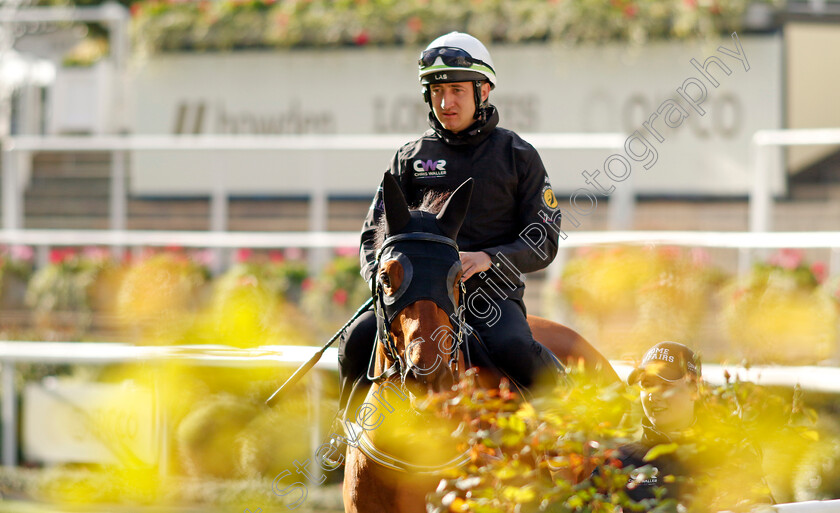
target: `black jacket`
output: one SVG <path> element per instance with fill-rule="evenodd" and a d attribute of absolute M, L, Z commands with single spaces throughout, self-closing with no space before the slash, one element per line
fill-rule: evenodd
<path fill-rule="evenodd" d="M 774 500 L 763 476 L 760 451 L 745 439 L 737 440 L 715 439 L 714 433 L 725 433 L 716 425 L 720 420 L 712 418 L 701 409 L 701 419 L 681 438 L 670 437 L 654 428 L 645 417 L 642 422 L 643 434 L 640 441 L 621 446 L 617 458 L 624 467 L 632 466 L 638 469 L 646 465 L 653 467 L 652 473 L 644 473 L 644 478 L 629 480 L 626 490 L 628 496 L 635 501 L 654 498 L 658 487 L 664 488 L 662 499 L 671 499 L 682 505 L 691 506 L 691 511 L 750 511 L 757 504 L 773 504 Z M 661 455 L 649 462 L 644 461 L 645 456 L 654 446 L 673 443 L 679 446 L 677 451 Z M 704 441 L 703 434 L 712 436 Z"/>
<path fill-rule="evenodd" d="M 644 418 L 643 423 L 643 434 L 640 441 L 619 447 L 618 459 L 624 468 L 631 466 L 638 469 L 648 465 L 653 469 L 639 477 L 633 473 L 626 490 L 628 496 L 635 501 L 655 498 L 657 488 L 664 488 L 662 499 L 674 499 L 678 501 L 682 500 L 686 491 L 687 483 L 685 482 L 689 475 L 685 462 L 680 459 L 677 453 L 664 454 L 649 462 L 644 461 L 645 455 L 654 447 L 658 445 L 683 442 L 671 438 L 655 429 Z"/>
<path fill-rule="evenodd" d="M 483 118 L 463 132 L 455 134 L 444 129 L 430 113 L 431 128 L 420 138 L 401 147 L 393 158 L 389 170 L 397 179 L 409 204 L 417 206 L 427 191 L 451 191 L 471 176 L 475 182 L 469 208 L 457 239 L 460 251 L 484 251 L 490 255 L 495 269 L 483 278 L 477 274 L 465 283 L 468 295 L 480 287 L 491 297 L 510 297 L 521 300 L 524 287 L 523 273 L 544 269 L 553 259 L 557 253 L 560 216 L 547 174 L 537 151 L 514 132 L 496 126 L 499 118 L 494 106 L 485 109 Z M 364 223 L 361 235 L 361 256 L 362 275 L 368 283 L 375 269 L 374 233 L 382 212 L 382 189 L 380 185 Z M 503 294 L 487 283 L 489 278 Z"/>

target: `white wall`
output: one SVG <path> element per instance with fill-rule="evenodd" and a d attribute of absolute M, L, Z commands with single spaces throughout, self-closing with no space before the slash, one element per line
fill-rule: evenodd
<path fill-rule="evenodd" d="M 619 44 L 605 47 L 574 47 L 534 44 L 490 47 L 500 80 L 490 99 L 500 107 L 501 125 L 522 132 L 633 132 L 668 98 L 680 98 L 676 91 L 686 79 L 703 77 L 689 62 L 693 57 L 701 63 L 715 54 L 732 70 L 729 76 L 714 67 L 712 73 L 721 83 L 715 90 L 707 81 L 708 96 L 703 117 L 680 100 L 689 114 L 680 128 L 670 129 L 658 121 L 664 142 L 655 144 L 660 160 L 648 170 L 634 164 L 632 177 L 638 192 L 692 195 L 744 195 L 750 187 L 747 166 L 749 137 L 757 129 L 782 127 L 781 39 L 776 36 L 740 37 L 750 67 L 748 72 L 739 61 L 715 51 L 719 44 L 735 49 L 731 38 L 709 44 L 665 42 L 632 51 Z M 132 77 L 135 97 L 134 129 L 136 133 L 321 133 L 358 134 L 393 133 L 420 134 L 427 126 L 415 70 L 419 48 L 360 49 L 167 55 L 151 57 Z M 300 195 L 308 191 L 314 165 L 323 169 L 330 194 L 371 195 L 394 151 L 309 153 L 293 152 L 174 154 L 134 154 L 132 184 L 135 194 L 206 194 L 218 172 L 232 192 L 245 194 Z M 563 194 L 585 185 L 580 172 L 601 169 L 609 151 L 552 151 L 541 152 L 556 191 Z M 776 190 L 783 185 L 777 175 Z"/>

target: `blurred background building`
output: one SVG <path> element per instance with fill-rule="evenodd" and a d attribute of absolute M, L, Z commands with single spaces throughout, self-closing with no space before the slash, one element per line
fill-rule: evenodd
<path fill-rule="evenodd" d="M 0 351 L 4 466 L 113 463 L 191 477 L 272 478 L 318 443 L 333 413 L 335 390 L 315 372 L 293 402 L 278 413 L 259 409 L 289 369 L 278 371 L 278 353 L 288 367 L 311 354 L 277 346 L 314 345 L 334 332 L 370 294 L 358 275 L 357 235 L 381 176 L 396 149 L 429 127 L 417 77 L 417 57 L 427 42 L 450 30 L 468 31 L 488 44 L 500 80 L 490 99 L 500 110 L 501 126 L 516 130 L 539 149 L 564 214 L 565 239 L 554 265 L 528 279 L 529 311 L 568 323 L 611 358 L 637 357 L 656 340 L 675 339 L 702 351 L 706 362 L 826 366 L 822 375 L 811 367 L 782 369 L 773 385 L 804 384 L 810 403 L 823 414 L 821 442 L 790 449 L 783 441 L 770 446 L 777 499 L 836 498 L 840 455 L 836 367 L 840 359 L 840 151 L 840 1 L 748 0 L 194 0 L 0 0 Z M 152 367 L 147 345 L 168 346 L 181 358 L 175 370 Z M 127 495 L 119 486 L 103 492 L 89 485 L 89 497 Z M 101 440 L 109 436 L 132 440 L 117 452 Z M 129 496 L 156 488 L 154 484 L 136 485 L 127 474 Z M 601 184 L 616 188 L 607 196 L 586 180 L 597 172 Z M 131 375 L 116 365 L 140 359 L 145 365 Z M 228 422 L 216 437 L 204 435 L 218 418 Z M 18 395 L 28 416 L 17 426 Z M 118 344 L 39 344 L 107 340 Z M 667 112 L 681 119 L 666 127 Z M 269 445 L 281 458 L 260 452 Z M 632 165 L 623 171 L 617 154 Z M 66 373 L 79 383 L 61 383 Z"/>
<path fill-rule="evenodd" d="M 620 187 L 637 201 L 611 222 L 605 208 L 594 209 L 580 229 L 748 230 L 747 198 L 752 182 L 749 165 L 751 137 L 760 129 L 832 127 L 840 123 L 840 106 L 831 96 L 837 80 L 840 6 L 835 2 L 653 2 L 508 3 L 498 2 L 458 5 L 349 3 L 327 9 L 327 2 L 38 2 L 9 0 L 3 3 L 3 129 L 13 135 L 204 135 L 415 134 L 425 129 L 427 109 L 418 92 L 414 62 L 421 46 L 441 32 L 461 28 L 489 42 L 499 69 L 500 83 L 492 98 L 501 111 L 502 125 L 524 133 L 633 133 L 667 97 L 679 99 L 675 89 L 699 72 L 689 63 L 716 54 L 731 66 L 731 76 L 715 70 L 722 85 L 709 91 L 703 116 L 691 110 L 684 126 L 670 131 L 653 168 L 636 173 Z M 110 179 L 114 158 L 124 158 L 127 189 L 126 228 L 203 230 L 211 228 L 210 195 L 220 187 L 231 200 L 221 228 L 259 231 L 356 230 L 393 149 L 325 151 L 314 145 L 308 149 L 265 151 L 131 151 L 127 155 L 106 151 L 32 151 L 22 158 L 17 186 L 25 193 L 20 228 L 106 228 L 114 223 L 109 216 Z M 767 166 L 777 206 L 771 225 L 778 230 L 837 230 L 837 145 L 772 150 Z M 558 197 L 568 197 L 585 184 L 580 172 L 601 169 L 609 150 L 544 150 L 543 155 Z M 737 29 L 750 67 L 715 52 L 719 44 L 734 46 L 725 36 Z M 316 226 L 308 206 L 316 190 L 327 197 L 325 226 Z"/>

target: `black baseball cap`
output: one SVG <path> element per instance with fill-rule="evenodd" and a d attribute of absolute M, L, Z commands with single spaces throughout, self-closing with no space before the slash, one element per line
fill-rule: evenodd
<path fill-rule="evenodd" d="M 627 381 L 631 385 L 637 382 L 645 372 L 653 374 L 666 381 L 671 382 L 676 381 L 689 374 L 699 378 L 701 374 L 701 364 L 695 352 L 686 346 L 677 342 L 665 341 L 657 344 L 646 352 L 641 362 L 630 374 Z"/>

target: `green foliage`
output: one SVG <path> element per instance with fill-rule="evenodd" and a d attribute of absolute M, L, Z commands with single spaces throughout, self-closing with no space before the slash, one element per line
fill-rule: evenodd
<path fill-rule="evenodd" d="M 177 447 L 181 460 L 189 475 L 228 478 L 236 477 L 236 463 L 241 446 L 239 435 L 247 425 L 257 417 L 259 410 L 254 406 L 232 395 L 220 394 L 207 398 L 202 404 L 196 404 L 194 409 L 180 423 L 177 430 Z"/>
<path fill-rule="evenodd" d="M 296 301 L 300 300 L 301 286 L 309 274 L 305 260 L 286 260 L 280 252 L 266 255 L 255 254 L 249 250 L 241 250 L 239 254 L 239 262 L 226 271 L 217 281 L 216 288 L 220 292 L 237 286 L 247 282 L 259 284 L 275 297 Z"/>
<path fill-rule="evenodd" d="M 202 303 L 202 294 L 209 276 L 208 270 L 184 253 L 176 252 L 164 252 L 148 256 L 128 269 L 122 281 L 116 300 L 115 310 L 119 319 L 130 335 L 137 335 L 142 343 L 167 343 L 182 330 L 182 325 L 188 323 L 190 319 L 188 314 L 194 313 Z"/>
<path fill-rule="evenodd" d="M 363 304 L 370 296 L 370 290 L 360 275 L 360 264 L 358 258 L 354 256 L 338 256 L 331 261 L 316 278 L 304 280 L 302 306 L 304 310 L 324 332 L 332 332 L 343 324 L 357 308 Z"/>
<path fill-rule="evenodd" d="M 92 313 L 99 304 L 102 297 L 101 291 L 96 289 L 98 282 L 116 272 L 118 266 L 104 250 L 91 249 L 79 254 L 72 250 L 54 250 L 49 264 L 36 272 L 28 282 L 25 302 L 34 312 L 37 327 L 41 336 L 49 338 L 57 337 L 65 340 L 78 336 L 88 328 L 92 319 Z"/>
<path fill-rule="evenodd" d="M 611 357 L 621 358 L 640 354 L 651 345 L 651 341 L 668 340 L 680 340 L 690 345 L 696 345 L 702 335 L 700 328 L 707 317 L 712 296 L 722 279 L 721 272 L 709 264 L 708 254 L 702 250 L 685 250 L 677 247 L 661 246 L 613 246 L 581 249 L 565 266 L 562 277 L 555 285 L 553 293 L 569 305 L 582 331 L 597 331 L 596 342 L 600 351 Z"/>
<path fill-rule="evenodd" d="M 838 308 L 829 291 L 822 285 L 826 267 L 819 263 L 808 265 L 804 260 L 802 252 L 797 250 L 781 250 L 767 261 L 755 264 L 750 274 L 733 280 L 722 292 L 724 305 L 723 314 L 727 334 L 744 357 L 756 362 L 814 363 L 829 357 L 835 348 L 838 334 Z"/>
<path fill-rule="evenodd" d="M 145 0 L 132 4 L 135 44 L 149 52 L 195 50 L 225 50 L 245 48 L 267 48 L 420 44 L 452 30 L 466 31 L 486 42 L 560 41 L 569 42 L 602 42 L 616 40 L 640 43 L 650 39 L 706 37 L 739 29 L 748 0 L 581 0 L 559 1 L 530 0 L 511 2 L 500 0 L 420 0 L 405 2 L 390 0 L 235 0 L 174 2 L 158 0 Z"/>
<path fill-rule="evenodd" d="M 34 251 L 29 246 L 14 246 L 10 247 L 0 247 L 0 309 L 21 309 L 24 305 L 25 287 L 33 271 L 33 264 Z"/>
<path fill-rule="evenodd" d="M 461 383 L 458 395 L 453 398 L 435 399 L 444 413 L 463 420 L 458 430 L 459 437 L 464 437 L 471 448 L 471 461 L 467 466 L 447 477 L 429 498 L 436 512 L 477 511 L 497 513 L 535 511 L 613 511 L 616 505 L 630 505 L 624 488 L 630 471 L 609 464 L 620 444 L 631 440 L 632 430 L 605 419 L 620 418 L 630 397 L 618 384 L 609 388 L 599 388 L 577 376 L 576 386 L 558 389 L 552 397 L 530 404 L 523 404 L 504 386 L 499 390 L 481 390 L 471 378 Z M 603 469 L 595 479 L 588 478 L 595 468 Z"/>
<path fill-rule="evenodd" d="M 457 397 L 443 396 L 431 400 L 445 414 L 464 419 L 457 432 L 459 441 L 465 437 L 471 448 L 472 461 L 464 468 L 449 474 L 429 498 L 434 512 L 482 511 L 491 513 L 536 512 L 614 512 L 618 506 L 625 511 L 674 511 L 676 504 L 672 497 L 635 503 L 625 493 L 633 468 L 622 468 L 616 457 L 619 446 L 636 438 L 637 421 L 618 424 L 609 420 L 626 411 L 627 401 L 638 395 L 618 387 L 599 388 L 576 377 L 576 386 L 556 390 L 553 396 L 530 405 L 520 403 L 505 387 L 498 391 L 479 390 L 472 381 L 462 382 Z M 647 458 L 676 457 L 690 472 L 690 476 L 664 476 L 665 481 L 686 481 L 686 493 L 679 500 L 692 511 L 745 511 L 769 498 L 769 490 L 762 474 L 761 451 L 772 444 L 806 447 L 813 446 L 815 413 L 802 405 L 800 394 L 782 395 L 755 385 L 735 380 L 720 387 L 700 386 L 698 421 L 678 442 L 654 446 Z M 791 467 L 773 470 L 788 474 Z M 647 468 L 636 469 L 643 477 Z"/>

